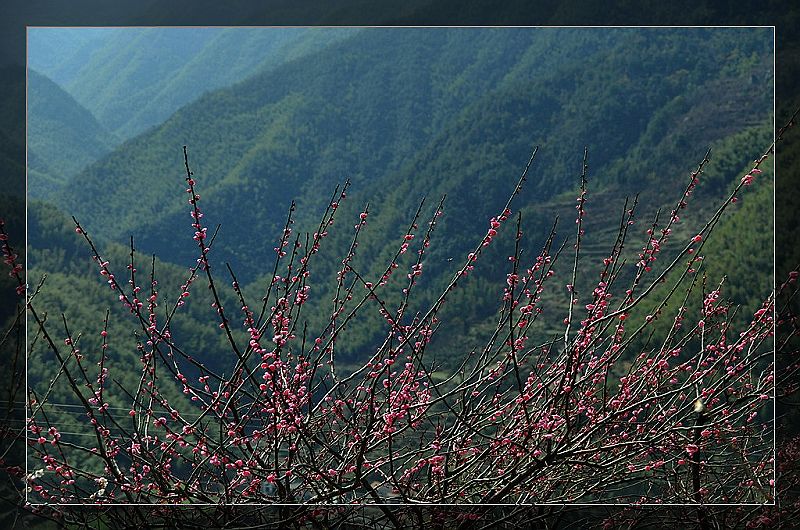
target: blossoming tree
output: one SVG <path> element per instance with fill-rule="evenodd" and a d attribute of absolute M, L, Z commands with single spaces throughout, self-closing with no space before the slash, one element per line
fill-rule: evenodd
<path fill-rule="evenodd" d="M 125 273 L 112 267 L 78 219 L 73 220 L 107 286 L 130 314 L 138 339 L 140 378 L 135 388 L 113 388 L 128 399 L 124 409 L 108 403 L 115 372 L 132 368 L 116 365 L 106 352 L 116 339 L 108 330 L 108 315 L 99 330 L 100 351 L 82 351 L 66 317 L 56 327 L 35 304 L 39 288 L 27 290 L 21 266 L 1 224 L 2 251 L 26 303 L 33 335 L 57 358 L 60 368 L 54 379 L 69 387 L 85 416 L 89 443 L 76 443 L 61 433 L 46 391 L 28 395 L 26 502 L 53 518 L 82 519 L 64 504 L 128 505 L 114 514 L 143 521 L 161 510 L 142 505 L 197 504 L 203 517 L 220 517 L 230 505 L 280 505 L 284 519 L 299 524 L 348 515 L 345 505 L 367 505 L 396 527 L 405 524 L 391 504 L 471 505 L 589 503 L 674 504 L 771 503 L 775 498 L 772 407 L 776 376 L 774 363 L 775 297 L 770 292 L 742 328 L 735 329 L 722 278 L 702 278 L 700 253 L 718 222 L 748 186 L 758 186 L 761 167 L 775 151 L 772 144 L 690 237 L 667 250 L 710 156 L 699 162 L 666 220 L 653 219 L 639 245 L 635 198 L 621 208 L 616 239 L 604 257 L 590 267 L 580 262 L 587 209 L 587 152 L 583 159 L 572 237 L 559 238 L 555 224 L 537 256 L 523 258 L 520 248 L 523 220 L 514 205 L 538 153 L 535 149 L 505 204 L 501 205 L 434 303 L 422 312 L 409 312 L 439 220 L 447 210 L 444 197 L 427 216 L 421 204 L 381 276 L 367 277 L 353 265 L 360 235 L 370 222 L 368 206 L 355 218 L 351 243 L 336 277 L 336 294 L 326 327 L 313 334 L 304 324 L 304 311 L 314 300 L 312 283 L 315 260 L 348 192 L 349 182 L 335 190 L 314 234 L 305 239 L 293 234 L 293 204 L 275 249 L 277 261 L 262 300 L 249 300 L 230 267 L 219 273 L 209 256 L 217 234 L 205 224 L 198 190 L 203 181 L 192 173 L 184 147 L 187 195 L 198 259 L 173 299 L 162 296 L 153 259 L 143 282 L 133 242 Z M 447 331 L 441 314 L 450 294 L 480 263 L 485 250 L 505 229 L 514 238 L 495 328 L 484 348 L 464 352 L 457 367 L 441 378 L 430 352 L 431 338 Z M 172 336 L 170 323 L 197 290 L 206 290 L 212 300 L 210 313 L 229 353 L 223 372 L 211 369 Z M 337 366 L 333 348 L 345 329 L 371 310 L 380 315 L 385 337 L 356 370 Z M 557 336 L 536 336 L 533 326 L 547 310 L 541 299 L 546 290 L 564 290 L 554 265 L 568 260 L 567 290 L 570 302 Z M 239 304 L 234 309 L 223 304 L 221 276 L 226 275 Z M 656 342 L 642 342 L 663 319 L 669 319 L 668 332 Z M 686 317 L 694 290 L 703 290 L 696 320 Z M 586 275 L 594 275 L 592 292 L 582 299 L 575 288 Z M 402 273 L 400 303 L 390 304 L 388 293 Z M 653 310 L 636 324 L 632 316 L 646 305 Z M 412 265 L 403 272 L 400 257 L 415 252 Z M 636 259 L 628 263 L 625 249 L 637 244 Z M 795 272 L 785 288 L 794 289 Z M 181 402 L 166 388 L 178 389 Z"/>

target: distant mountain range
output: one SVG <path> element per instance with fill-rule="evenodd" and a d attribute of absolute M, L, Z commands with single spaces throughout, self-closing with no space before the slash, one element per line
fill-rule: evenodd
<path fill-rule="evenodd" d="M 53 79 L 98 118 L 101 124 L 121 139 L 130 138 L 162 122 L 178 109 L 206 92 L 233 84 L 259 71 L 268 70 L 287 61 L 316 51 L 357 31 L 298 28 L 286 28 L 279 31 L 265 31 L 260 28 L 65 28 L 55 32 L 33 27 L 29 36 L 29 67 Z"/>
<path fill-rule="evenodd" d="M 452 272 L 449 257 L 464 257 L 512 188 L 534 145 L 541 145 L 521 201 L 528 252 L 534 253 L 555 214 L 574 216 L 574 196 L 584 146 L 588 146 L 594 219 L 587 229 L 601 237 L 589 254 L 599 257 L 625 196 L 642 190 L 652 211 L 670 201 L 710 145 L 725 146 L 721 172 L 710 176 L 703 193 L 719 196 L 762 148 L 772 121 L 772 42 L 770 30 L 736 29 L 406 29 L 332 29 L 230 30 L 189 38 L 190 33 L 145 31 L 133 38 L 110 33 L 105 45 L 85 38 L 71 57 L 91 57 L 79 71 L 70 73 L 43 62 L 31 62 L 64 82 L 74 101 L 35 75 L 39 93 L 70 111 L 32 105 L 31 123 L 41 123 L 42 137 L 28 143 L 42 174 L 73 171 L 81 155 L 98 159 L 69 176 L 52 204 L 35 210 L 39 225 L 51 227 L 31 235 L 32 263 L 55 265 L 75 252 L 55 252 L 47 237 L 58 223 L 54 207 L 75 215 L 102 244 L 124 243 L 134 233 L 139 251 L 156 253 L 163 261 L 186 267 L 197 258 L 186 204 L 182 147 L 187 144 L 207 224 L 222 226 L 213 254 L 217 266 L 228 261 L 255 293 L 275 260 L 273 250 L 291 200 L 298 201 L 297 233 L 311 232 L 336 183 L 350 177 L 352 190 L 315 272 L 320 283 L 332 278 L 353 231 L 348 228 L 366 202 L 370 202 L 369 226 L 361 240 L 355 265 L 371 278 L 385 264 L 422 196 L 428 195 L 428 208 L 446 193 L 445 211 L 427 260 L 420 306 Z M 496 291 L 485 287 L 505 277 L 505 249 L 493 247 L 480 274 L 459 295 L 463 329 L 475 328 L 496 306 Z M 73 132 L 55 135 L 67 146 L 71 137 L 97 138 L 96 149 L 74 152 L 71 166 L 58 162 L 58 144 L 47 135 L 58 128 L 46 115 L 63 116 L 75 115 Z M 344 349 L 354 355 L 375 338 L 362 328 Z M 151 67 L 147 47 L 178 50 Z M 33 197 L 47 199 L 52 180 L 29 186 Z M 329 287 L 318 286 L 314 297 L 329 300 Z M 104 145 L 129 137 L 108 152 Z"/>
<path fill-rule="evenodd" d="M 119 141 L 100 124 L 90 112 L 78 103 L 57 84 L 33 70 L 28 71 L 28 191 L 31 196 L 54 198 L 68 181 L 88 165 L 110 152 Z"/>

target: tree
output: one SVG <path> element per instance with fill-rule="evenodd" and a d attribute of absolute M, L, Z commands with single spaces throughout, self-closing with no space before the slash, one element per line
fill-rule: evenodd
<path fill-rule="evenodd" d="M 654 220 L 633 263 L 625 262 L 638 200 L 627 201 L 620 213 L 616 242 L 599 264 L 597 281 L 589 296 L 577 292 L 587 191 L 587 151 L 584 155 L 574 237 L 559 243 L 555 223 L 541 251 L 534 258 L 520 255 L 523 218 L 512 209 L 537 153 L 535 149 L 512 192 L 434 303 L 425 312 L 408 312 L 446 202 L 444 197 L 425 217 L 424 200 L 381 276 L 367 279 L 352 265 L 361 232 L 368 226 L 369 206 L 357 216 L 349 249 L 342 261 L 327 327 L 315 337 L 303 325 L 302 315 L 312 296 L 314 261 L 346 196 L 349 182 L 336 189 L 313 237 L 293 235 L 293 204 L 275 250 L 278 259 L 260 305 L 247 299 L 230 267 L 227 271 L 239 308 L 231 312 L 208 257 L 216 237 L 204 223 L 196 181 L 184 146 L 187 189 L 198 258 L 174 300 L 161 296 L 153 258 L 148 281 L 142 282 L 133 240 L 124 284 L 76 218 L 74 231 L 86 241 L 101 275 L 132 317 L 139 339 L 140 377 L 134 388 L 122 388 L 130 405 L 121 411 L 105 399 L 118 371 L 130 368 L 110 365 L 104 351 L 116 338 L 109 334 L 108 316 L 100 331 L 100 352 L 83 352 L 65 317 L 58 329 L 35 306 L 42 284 L 27 294 L 27 307 L 36 336 L 59 361 L 61 377 L 86 415 L 91 444 L 65 441 L 45 392 L 28 395 L 31 471 L 25 478 L 27 500 L 52 518 L 76 522 L 92 516 L 57 505 L 66 503 L 129 504 L 131 508 L 106 514 L 146 522 L 153 512 L 142 504 L 206 504 L 183 522 L 232 520 L 225 507 L 235 504 L 303 504 L 282 509 L 280 516 L 296 524 L 325 524 L 351 513 L 340 506 L 354 503 L 374 505 L 375 515 L 399 527 L 408 522 L 386 504 L 532 504 L 598 502 L 697 504 L 699 526 L 708 526 L 709 503 L 771 503 L 775 497 L 772 408 L 775 386 L 773 352 L 775 299 L 770 292 L 743 329 L 733 329 L 723 281 L 706 291 L 698 255 L 724 213 L 749 185 L 758 184 L 760 167 L 775 151 L 772 144 L 690 239 L 664 261 L 663 251 L 701 178 L 708 155 L 699 163 L 666 221 Z M 458 369 L 442 375 L 427 346 L 441 328 L 440 311 L 455 288 L 464 283 L 503 229 L 515 234 L 496 326 L 484 349 L 466 352 Z M 169 324 L 202 286 L 210 293 L 215 324 L 231 352 L 225 371 L 211 371 L 172 337 Z M 337 365 L 336 340 L 369 311 L 377 312 L 385 326 L 385 340 L 355 370 Z M 571 253 L 571 280 L 566 286 L 572 301 L 557 337 L 536 337 L 530 330 L 544 310 L 541 294 L 554 287 L 554 264 Z M 2 224 L 2 249 L 22 297 L 28 290 Z M 673 319 L 666 338 L 638 347 L 659 319 Z M 698 320 L 684 320 L 691 292 L 704 289 Z M 645 302 L 656 308 L 633 328 L 628 324 Z M 679 276 L 664 298 L 653 300 L 657 285 Z M 409 270 L 400 270 L 400 255 L 416 255 Z M 191 407 L 170 396 L 169 385 L 179 389 Z M 390 306 L 388 291 L 400 287 L 399 303 Z M 666 304 L 678 300 L 677 308 L 667 313 Z M 668 265 L 654 267 L 658 256 Z"/>

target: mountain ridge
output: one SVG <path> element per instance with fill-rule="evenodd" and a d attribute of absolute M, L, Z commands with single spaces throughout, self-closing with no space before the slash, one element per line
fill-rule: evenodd
<path fill-rule="evenodd" d="M 81 187 L 113 202 L 118 194 L 124 195 L 122 214 L 110 211 L 100 217 L 81 205 L 77 194 L 69 196 L 70 204 L 87 223 L 99 221 L 119 238 L 131 227 L 142 226 L 149 240 L 142 243 L 159 252 L 170 249 L 156 242 L 166 239 L 151 230 L 155 225 L 176 226 L 181 216 L 181 145 L 189 145 L 194 169 L 205 192 L 205 205 L 226 226 L 252 226 L 250 234 L 275 232 L 291 199 L 321 207 L 319 192 L 348 176 L 358 183 L 386 181 L 369 189 L 392 187 L 403 166 L 446 151 L 466 133 L 479 142 L 506 145 L 503 160 L 470 155 L 470 149 L 459 145 L 458 150 L 473 158 L 477 171 L 490 181 L 500 168 L 512 167 L 526 156 L 532 136 L 548 134 L 559 155 L 542 151 L 544 171 L 535 182 L 539 193 L 556 193 L 565 189 L 563 181 L 574 153 L 581 151 L 586 137 L 596 136 L 601 142 L 592 148 L 597 168 L 608 162 L 601 157 L 622 156 L 646 126 L 645 116 L 671 101 L 689 83 L 701 84 L 710 66 L 722 71 L 727 54 L 719 43 L 717 55 L 697 61 L 686 57 L 688 51 L 711 38 L 701 32 L 693 34 L 692 45 L 664 37 L 648 43 L 646 32 L 621 32 L 630 46 L 660 53 L 646 72 L 660 77 L 637 89 L 634 70 L 624 74 L 628 80 L 586 71 L 579 61 L 586 58 L 586 49 L 601 50 L 624 70 L 635 63 L 605 38 L 577 31 L 531 38 L 531 32 L 499 30 L 476 34 L 452 32 L 434 36 L 418 32 L 404 42 L 401 52 L 426 64 L 454 62 L 453 54 L 463 62 L 451 70 L 461 73 L 470 52 L 454 52 L 458 38 L 489 43 L 513 36 L 520 39 L 514 61 L 498 51 L 473 63 L 498 67 L 483 73 L 484 86 L 477 72 L 468 80 L 435 85 L 439 70 L 400 72 L 408 67 L 396 61 L 385 66 L 375 63 L 391 50 L 388 37 L 366 31 L 319 53 L 256 76 L 227 89 L 205 95 L 177 113 L 151 133 L 133 139 L 110 158 L 81 174 Z M 135 182 L 137 171 L 173 178 L 171 186 L 149 180 L 147 187 L 134 193 L 119 186 L 105 191 L 104 175 L 116 174 L 121 181 Z M 676 77 L 657 61 L 669 58 L 695 68 Z M 550 53 L 537 65 L 534 52 L 528 54 L 529 65 L 519 68 L 526 51 L 536 47 Z M 461 170 L 457 156 L 450 159 L 451 170 L 438 170 L 431 183 Z M 559 55 L 550 51 L 561 35 L 573 36 Z M 455 85 L 455 97 L 430 100 L 435 90 L 444 90 Z M 253 260 L 241 244 L 227 248 L 247 262 Z M 395 83 L 407 91 L 412 85 L 420 94 L 407 96 Z M 574 100 L 564 97 L 573 89 L 583 92 Z M 452 125 L 471 120 L 470 131 Z M 737 34 L 733 31 L 722 45 L 732 45 Z M 505 66 L 496 66 L 497 56 L 507 57 Z M 458 96 L 458 86 L 473 92 Z M 759 101 L 767 113 L 768 96 Z M 438 148 L 428 148 L 425 143 L 439 141 Z M 484 127 L 483 113 L 494 124 Z M 501 86 L 484 93 L 488 83 Z M 236 197 L 243 186 L 249 192 Z M 242 204 L 231 210 L 232 200 Z M 617 83 L 613 91 L 602 88 Z"/>
<path fill-rule="evenodd" d="M 119 141 L 99 123 L 89 110 L 82 106 L 50 79 L 34 70 L 28 69 L 28 160 L 29 180 L 28 192 L 33 198 L 56 197 L 70 179 L 90 163 L 101 158 L 112 150 Z"/>

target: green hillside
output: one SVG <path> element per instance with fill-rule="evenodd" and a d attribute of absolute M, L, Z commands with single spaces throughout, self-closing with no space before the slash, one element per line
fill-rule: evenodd
<path fill-rule="evenodd" d="M 451 192 L 450 208 L 471 212 L 460 232 L 467 233 L 486 222 L 493 203 L 506 194 L 502 186 L 522 166 L 533 143 L 542 145 L 527 200 L 538 203 L 574 187 L 583 145 L 589 145 L 596 182 L 643 189 L 654 181 L 679 182 L 711 142 L 768 117 L 770 107 L 769 40 L 742 40 L 740 31 L 671 33 L 640 30 L 615 32 L 500 30 L 398 30 L 367 30 L 337 45 L 203 98 L 175 114 L 158 129 L 128 142 L 110 158 L 85 170 L 65 198 L 65 208 L 113 238 L 125 238 L 131 230 L 143 234 L 143 246 L 176 263 L 192 259 L 192 249 L 182 252 L 171 243 L 175 227 L 184 226 L 180 145 L 188 145 L 204 194 L 204 206 L 223 227 L 221 249 L 236 258 L 237 270 L 249 279 L 259 272 L 263 250 L 249 243 L 263 234 L 276 234 L 291 199 L 297 199 L 301 211 L 315 217 L 328 190 L 345 177 L 353 179 L 355 191 L 371 198 L 385 190 L 408 190 L 406 204 L 394 206 L 400 192 L 384 208 L 406 213 L 421 195 Z M 718 100 L 736 100 L 724 113 L 713 111 L 691 122 L 710 92 Z M 661 132 L 663 128 L 685 118 L 691 126 Z M 82 199 L 87 193 L 105 205 L 99 210 Z M 742 56 L 740 73 L 730 66 L 734 55 Z M 587 61 L 604 68 L 586 68 Z"/>
<path fill-rule="evenodd" d="M 614 226 L 625 197 L 643 191 L 639 237 L 654 210 L 672 201 L 709 146 L 723 147 L 721 170 L 702 189 L 706 201 L 720 195 L 761 148 L 763 137 L 742 132 L 771 126 L 772 88 L 770 33 L 747 30 L 587 30 L 471 29 L 366 29 L 225 89 L 210 93 L 175 113 L 159 127 L 130 140 L 71 180 L 58 207 L 77 216 L 102 245 L 123 244 L 135 233 L 138 249 L 184 267 L 195 263 L 196 253 L 186 202 L 181 145 L 188 145 L 207 226 L 222 225 L 212 256 L 218 271 L 229 261 L 252 295 L 261 296 L 274 261 L 273 249 L 292 198 L 299 204 L 295 233 L 311 232 L 336 183 L 349 176 L 354 185 L 314 269 L 314 299 L 320 302 L 308 311 L 309 325 L 315 331 L 324 325 L 340 262 L 352 237 L 352 226 L 367 200 L 371 213 L 353 265 L 368 278 L 375 278 L 393 255 L 421 196 L 429 197 L 424 215 L 429 215 L 440 195 L 448 195 L 411 311 L 427 306 L 480 238 L 510 192 L 534 144 L 541 146 L 517 208 L 523 212 L 524 250 L 529 261 L 537 254 L 556 213 L 563 217 L 558 241 L 574 233 L 574 201 L 584 144 L 589 146 L 590 199 L 585 266 L 595 266 L 613 242 Z M 478 338 L 499 304 L 512 242 L 506 232 L 488 249 L 477 272 L 451 297 L 448 312 L 456 323 L 440 345 L 446 356 L 464 355 L 460 337 Z M 343 341 L 342 354 L 354 359 L 380 339 L 379 316 L 367 317 Z M 552 317 L 543 321 L 542 334 L 551 333 L 562 318 L 567 296 L 558 291 L 546 294 Z M 32 235 L 35 265 L 49 246 L 47 230 Z M 386 295 L 389 302 L 399 301 L 404 272 Z M 743 301 L 762 295 L 755 281 Z M 691 217 L 677 232 L 690 238 Z M 412 251 L 401 260 L 401 267 L 411 266 Z M 593 280 L 587 275 L 581 290 Z"/>
<path fill-rule="evenodd" d="M 115 138 L 102 127 L 90 112 L 81 106 L 55 83 L 34 71 L 28 70 L 28 159 L 29 181 L 28 192 L 30 197 L 38 198 L 53 197 L 68 180 L 89 164 L 111 151 L 112 147 L 118 143 Z"/>
<path fill-rule="evenodd" d="M 179 108 L 208 91 L 233 84 L 259 70 L 272 68 L 295 57 L 310 53 L 352 33 L 357 30 L 332 31 L 324 29 L 286 28 L 275 31 L 264 31 L 258 28 L 101 28 L 86 32 L 81 28 L 33 28 L 29 38 L 36 58 L 30 65 L 55 79 L 79 102 L 92 112 L 102 124 L 121 138 L 129 138 L 163 121 Z M 58 62 L 46 59 L 54 55 L 62 59 Z"/>

